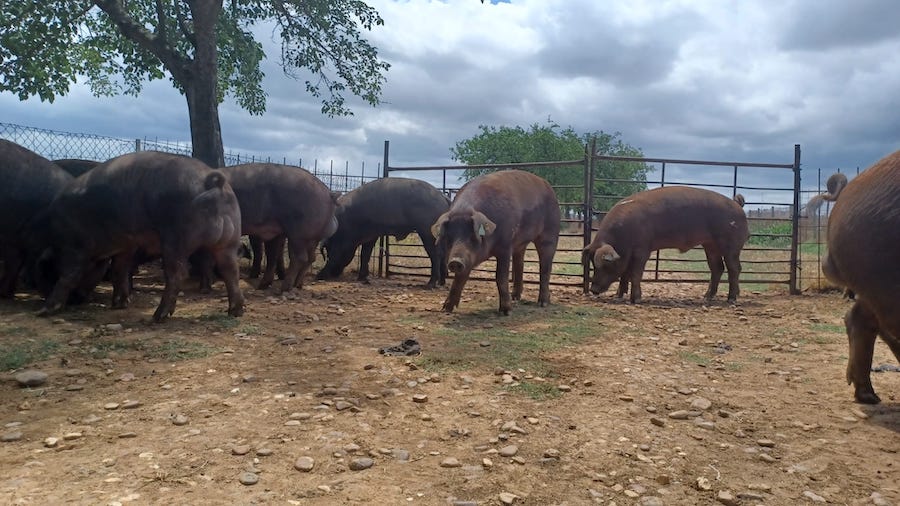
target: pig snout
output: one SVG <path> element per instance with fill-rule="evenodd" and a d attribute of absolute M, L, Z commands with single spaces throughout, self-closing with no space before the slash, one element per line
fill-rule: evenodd
<path fill-rule="evenodd" d="M 590 290 L 592 294 L 597 295 L 598 295 L 604 291 L 599 284 L 595 283 L 591 283 Z"/>
<path fill-rule="evenodd" d="M 454 257 L 449 260 L 448 265 L 448 269 L 455 274 L 460 272 L 464 270 L 465 266 L 463 259 L 459 257 Z"/>

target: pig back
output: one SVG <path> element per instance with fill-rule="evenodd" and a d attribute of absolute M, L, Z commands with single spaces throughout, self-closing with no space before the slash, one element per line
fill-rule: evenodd
<path fill-rule="evenodd" d="M 828 261 L 837 272 L 837 276 L 829 276 L 833 280 L 851 289 L 882 312 L 897 312 L 897 289 L 900 285 L 900 267 L 896 264 L 900 256 L 900 172 L 900 150 L 886 157 L 854 178 L 839 195 L 830 216 L 828 224 Z"/>
<path fill-rule="evenodd" d="M 427 182 L 409 178 L 383 178 L 365 184 L 340 197 L 337 202 L 341 208 L 339 219 L 339 234 L 342 227 L 353 228 L 359 236 L 374 237 L 385 235 L 407 233 L 414 230 L 430 234 L 430 227 L 450 206 L 449 199 L 436 188 Z"/>
<path fill-rule="evenodd" d="M 39 212 L 47 208 L 53 199 L 72 178 L 69 174 L 45 158 L 15 143 L 0 139 L 0 207 L 3 211 L 0 215 L 0 241 L 16 241 L 15 237 L 21 233 L 26 223 Z"/>
<path fill-rule="evenodd" d="M 481 212 L 497 225 L 497 230 L 513 239 L 529 240 L 540 234 L 545 230 L 558 230 L 561 215 L 557 198 L 553 189 L 547 181 L 540 177 L 528 172 L 517 170 L 504 170 L 480 176 L 470 181 L 460 189 L 450 208 L 471 208 Z"/>
<path fill-rule="evenodd" d="M 684 251 L 700 244 L 714 244 L 723 252 L 742 248 L 749 236 L 749 230 L 745 213 L 739 204 L 732 199 L 713 191 L 689 187 L 671 186 L 640 192 L 619 201 L 602 220 L 597 236 L 615 247 L 620 254 L 638 248 L 647 251 L 669 248 L 675 248 Z"/>

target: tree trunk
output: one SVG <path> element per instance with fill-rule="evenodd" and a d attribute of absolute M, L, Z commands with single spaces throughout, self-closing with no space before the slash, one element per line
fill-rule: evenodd
<path fill-rule="evenodd" d="M 188 104 L 193 152 L 194 157 L 215 168 L 224 167 L 224 154 L 218 110 L 217 82 L 218 78 L 216 26 L 222 7 L 222 0 L 187 0 L 192 13 L 195 39 L 195 51 L 188 72 L 188 76 L 183 86 Z"/>

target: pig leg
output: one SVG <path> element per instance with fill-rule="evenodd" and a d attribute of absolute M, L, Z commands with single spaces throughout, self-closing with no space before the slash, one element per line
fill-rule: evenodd
<path fill-rule="evenodd" d="M 259 236 L 251 235 L 249 237 L 250 246 L 252 253 L 252 260 L 251 267 L 248 274 L 249 278 L 254 279 L 258 278 L 261 272 L 263 252 L 263 241 Z"/>
<path fill-rule="evenodd" d="M 378 239 L 373 239 L 373 240 L 363 243 L 360 249 L 360 263 L 358 273 L 357 280 L 369 285 L 368 275 L 369 277 L 369 265 L 372 253 L 377 240 Z"/>
<path fill-rule="evenodd" d="M 512 255 L 508 253 L 501 253 L 496 256 L 496 272 L 495 276 L 499 297 L 499 312 L 504 315 L 508 315 L 511 309 L 511 299 L 509 289 L 509 278 L 511 258 Z"/>
<path fill-rule="evenodd" d="M 284 244 L 286 239 L 286 235 L 279 235 L 265 243 L 266 267 L 262 278 L 256 287 L 259 289 L 265 289 L 272 285 L 275 277 L 275 271 L 279 255 L 283 255 Z"/>
<path fill-rule="evenodd" d="M 728 293 L 728 302 L 735 303 L 740 291 L 739 284 L 739 277 L 742 269 L 740 259 L 740 251 L 730 253 L 723 258 L 728 271 L 729 292 Z"/>
<path fill-rule="evenodd" d="M 870 374 L 878 328 L 876 317 L 864 303 L 857 301 L 845 316 L 845 322 L 849 343 L 849 357 L 846 375 L 848 383 L 852 383 L 855 388 L 855 398 L 859 403 L 874 404 L 880 403 L 880 399 L 875 393 L 871 383 Z"/>
<path fill-rule="evenodd" d="M 122 309 L 127 308 L 131 300 L 131 291 L 132 285 L 131 276 L 131 272 L 133 265 L 135 250 L 128 250 L 113 257 L 110 269 L 110 276 L 113 286 L 112 309 Z"/>
<path fill-rule="evenodd" d="M 630 273 L 632 290 L 630 298 L 631 303 L 635 304 L 640 303 L 642 297 L 641 288 L 641 282 L 646 262 L 649 260 L 650 252 L 634 252 L 629 264 L 629 268 L 625 271 Z"/>
<path fill-rule="evenodd" d="M 160 322 L 173 314 L 175 307 L 178 293 L 181 287 L 181 284 L 188 274 L 188 255 L 183 252 L 173 248 L 169 248 L 164 245 L 163 250 L 162 259 L 165 284 L 160 303 L 155 312 L 153 318 L 155 322 Z"/>
<path fill-rule="evenodd" d="M 539 260 L 539 277 L 540 285 L 538 301 L 540 307 L 545 307 L 549 305 L 550 297 L 549 285 L 552 268 L 552 262 L 556 251 L 558 240 L 558 235 L 551 240 L 546 240 L 540 241 L 535 244 Z"/>
<path fill-rule="evenodd" d="M 704 249 L 711 274 L 710 281 L 705 297 L 706 301 L 711 301 L 716 295 L 720 281 L 725 269 L 725 265 L 721 254 L 711 246 L 704 245 Z M 729 301 L 731 298 L 731 294 L 729 289 Z"/>
<path fill-rule="evenodd" d="M 442 307 L 442 311 L 449 313 L 452 312 L 455 307 L 458 307 L 460 300 L 462 291 L 469 278 L 470 270 L 466 270 L 465 272 L 460 272 L 455 274 L 449 293 Z"/>
<path fill-rule="evenodd" d="M 61 275 L 55 284 L 50 294 L 46 299 L 44 306 L 38 311 L 37 316 L 45 316 L 56 313 L 65 306 L 71 292 L 77 287 L 90 263 L 90 262 L 77 252 L 72 251 L 62 250 L 59 254 L 60 262 L 59 264 Z"/>
<path fill-rule="evenodd" d="M 299 289 L 302 289 L 304 281 L 316 258 L 317 242 L 315 241 L 310 241 L 306 250 L 306 256 L 307 260 L 304 266 L 302 265 L 294 286 Z"/>
<path fill-rule="evenodd" d="M 303 277 L 311 264 L 315 254 L 316 241 L 310 241 L 302 239 L 297 236 L 293 236 L 288 241 L 289 262 L 285 278 L 282 282 L 282 292 L 287 292 L 295 287 L 302 287 Z M 310 258 L 310 250 L 313 256 Z"/>
<path fill-rule="evenodd" d="M 8 246 L 3 248 L 4 265 L 4 273 L 2 279 L 0 279 L 0 298 L 11 298 L 14 296 L 16 283 L 24 262 L 24 257 L 21 251 L 17 248 L 13 246 Z"/>
<path fill-rule="evenodd" d="M 513 287 L 512 295 L 511 296 L 512 300 L 521 300 L 521 295 L 523 290 L 524 270 L 524 263 L 525 249 L 524 247 L 519 251 L 514 251 L 512 255 L 512 265 Z"/>
<path fill-rule="evenodd" d="M 627 269 L 625 273 L 620 277 L 619 282 L 618 289 L 616 295 L 616 299 L 623 299 L 628 292 L 628 288 L 630 276 L 630 269 Z"/>
<path fill-rule="evenodd" d="M 443 262 L 437 246 L 434 242 L 434 238 L 430 233 L 418 232 L 419 237 L 430 260 L 431 268 L 429 280 L 426 284 L 424 288 L 431 289 L 435 288 L 438 284 L 444 285 L 444 276 L 442 276 L 441 266 Z"/>
<path fill-rule="evenodd" d="M 228 314 L 235 317 L 240 317 L 243 313 L 244 298 L 239 285 L 239 264 L 236 256 L 231 248 L 226 248 L 214 252 L 213 257 L 218 271 L 224 282 L 228 297 Z"/>

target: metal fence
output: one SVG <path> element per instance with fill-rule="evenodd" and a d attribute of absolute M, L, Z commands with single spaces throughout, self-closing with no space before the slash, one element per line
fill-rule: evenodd
<path fill-rule="evenodd" d="M 0 137 L 21 145 L 51 160 L 69 158 L 93 160 L 101 162 L 131 152 L 152 150 L 191 156 L 192 151 L 190 143 L 141 138 L 119 138 L 92 134 L 65 132 L 6 123 L 0 123 Z M 349 160 L 335 166 L 334 160 L 329 161 L 327 165 L 316 159 L 312 160 L 311 166 L 303 166 L 303 158 L 297 157 L 295 161 L 286 157 L 263 157 L 227 150 L 224 157 L 226 165 L 236 165 L 244 163 L 261 162 L 279 163 L 305 168 L 326 184 L 332 191 L 347 192 L 367 182 L 378 178 L 381 173 L 380 162 L 367 176 L 365 162 L 351 169 Z"/>
<path fill-rule="evenodd" d="M 467 168 L 492 168 L 497 169 L 549 167 L 555 170 L 582 170 L 584 184 L 579 187 L 583 196 L 580 202 L 561 202 L 564 221 L 550 284 L 588 287 L 590 268 L 581 262 L 581 250 L 589 244 L 603 214 L 594 210 L 608 209 L 611 204 L 626 196 L 614 191 L 627 181 L 598 177 L 597 164 L 612 162 L 633 162 L 653 165 L 655 178 L 646 180 L 647 188 L 676 184 L 700 187 L 732 195 L 744 193 L 746 209 L 757 209 L 768 206 L 779 211 L 774 217 L 749 216 L 751 236 L 742 256 L 742 284 L 759 285 L 784 284 L 792 294 L 800 291 L 798 274 L 800 267 L 799 251 L 800 147 L 795 144 L 792 162 L 782 164 L 620 157 L 601 155 L 591 146 L 586 146 L 584 159 L 552 162 L 479 166 L 392 166 L 389 161 L 389 142 L 385 142 L 383 166 L 385 178 L 399 172 L 430 173 L 430 180 L 442 180 L 441 189 L 450 195 L 458 190 L 460 181 L 455 175 Z M 647 265 L 644 276 L 647 282 L 709 283 L 709 273 L 701 247 L 683 254 L 670 250 L 658 252 Z M 384 237 L 380 250 L 379 274 L 399 273 L 416 276 L 426 276 L 427 264 L 415 239 L 402 241 Z M 531 246 L 526 256 L 526 282 L 537 283 L 537 260 Z M 486 262 L 476 269 L 471 279 L 493 281 L 493 262 Z M 778 173 L 774 183 L 763 184 L 756 182 L 771 180 L 771 173 Z"/>

